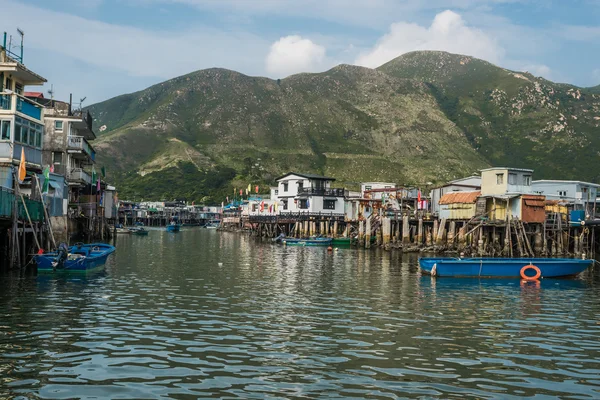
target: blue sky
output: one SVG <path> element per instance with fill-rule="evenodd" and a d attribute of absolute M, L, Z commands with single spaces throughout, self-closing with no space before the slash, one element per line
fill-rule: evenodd
<path fill-rule="evenodd" d="M 224 67 L 247 74 L 281 78 L 295 73 L 324 71 L 341 62 L 375 67 L 408 51 L 424 49 L 443 50 L 475 56 L 509 69 L 524 70 L 549 79 L 581 86 L 600 85 L 600 0 L 168 0 L 3 0 L 1 30 L 16 34 L 17 26 L 25 31 L 25 64 L 48 79 L 46 90 L 53 84 L 56 98 L 67 99 L 71 92 L 75 100 L 87 96 L 86 105 L 121 94 L 140 90 L 153 84 L 196 70 L 213 67 Z"/>

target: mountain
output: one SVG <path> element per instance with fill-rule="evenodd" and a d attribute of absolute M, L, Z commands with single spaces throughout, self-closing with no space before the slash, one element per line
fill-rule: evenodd
<path fill-rule="evenodd" d="M 535 169 L 536 178 L 575 179 L 600 181 L 600 170 L 594 167 L 599 160 L 600 132 L 600 95 L 595 93 L 593 88 L 585 89 L 570 85 L 554 83 L 527 73 L 507 70 L 476 58 L 442 52 L 412 52 L 397 58 L 381 66 L 377 70 L 398 78 L 416 80 L 426 83 L 436 95 L 438 103 L 448 117 L 464 132 L 472 146 L 491 164 L 517 166 Z"/>
<path fill-rule="evenodd" d="M 471 147 L 463 132 L 450 121 L 438 105 L 434 92 L 423 82 L 396 78 L 372 69 L 341 64 L 325 73 L 295 75 L 279 81 L 248 76 L 222 69 L 203 70 L 156 85 L 139 92 L 118 97 L 90 107 L 96 129 L 102 134 L 95 145 L 100 163 L 109 165 L 124 197 L 148 198 L 183 197 L 210 202 L 232 192 L 233 187 L 246 187 L 248 183 L 271 184 L 276 176 L 291 170 L 321 173 L 336 177 L 340 185 L 355 186 L 362 180 L 390 180 L 404 183 L 423 184 L 463 176 L 489 164 Z M 215 182 L 205 180 L 216 174 L 221 178 Z M 182 169 L 186 171 L 185 178 L 177 171 Z"/>
<path fill-rule="evenodd" d="M 553 178 L 599 180 L 597 169 L 600 119 L 600 95 L 589 89 L 551 82 L 527 73 L 506 70 L 476 58 L 440 52 L 425 51 L 405 54 L 376 69 L 341 64 L 324 73 L 295 75 L 281 80 L 253 77 L 222 69 L 207 69 L 170 80 L 138 92 L 117 97 L 89 107 L 100 137 L 96 142 L 99 163 L 108 167 L 110 177 L 119 187 L 121 198 L 168 199 L 175 197 L 214 203 L 248 183 L 265 185 L 272 184 L 275 177 L 290 170 L 320 173 L 338 178 L 337 185 L 353 187 L 363 180 L 380 180 L 422 185 L 469 175 L 486 166 L 503 165 L 534 168 L 536 178 Z"/>

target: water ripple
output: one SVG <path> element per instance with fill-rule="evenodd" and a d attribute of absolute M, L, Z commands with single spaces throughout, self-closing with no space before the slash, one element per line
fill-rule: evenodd
<path fill-rule="evenodd" d="M 0 397 L 153 399 L 214 397 L 229 398 L 462 398 L 517 399 L 528 397 L 600 398 L 600 322 L 600 280 L 596 271 L 575 280 L 548 280 L 535 285 L 508 280 L 433 279 L 419 275 L 415 258 L 391 252 L 343 250 L 331 254 L 321 249 L 280 247 L 256 242 L 247 237 L 204 230 L 190 230 L 174 236 L 155 230 L 147 237 L 119 238 L 118 251 L 103 273 L 82 277 L 60 277 L 44 276 L 3 280 L 0 284 Z"/>

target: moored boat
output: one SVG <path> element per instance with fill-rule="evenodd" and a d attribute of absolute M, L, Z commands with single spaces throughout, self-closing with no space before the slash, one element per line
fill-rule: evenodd
<path fill-rule="evenodd" d="M 143 236 L 147 236 L 149 232 L 150 231 L 141 226 L 137 226 L 135 227 L 130 228 L 131 233 L 134 235 Z"/>
<path fill-rule="evenodd" d="M 489 277 L 535 279 L 574 276 L 582 272 L 594 264 L 594 260 L 580 259 L 554 258 L 454 258 L 443 257 L 438 258 L 419 258 L 419 264 L 422 271 L 435 276 L 462 277 Z"/>
<path fill-rule="evenodd" d="M 285 245 L 296 246 L 330 246 L 332 242 L 332 238 L 308 238 L 306 239 L 288 238 L 281 239 L 281 243 Z"/>
<path fill-rule="evenodd" d="M 172 223 L 168 225 L 167 226 L 166 228 L 167 232 L 179 232 L 181 227 L 181 225 L 176 223 Z"/>
<path fill-rule="evenodd" d="M 335 247 L 338 246 L 338 247 L 345 246 L 347 247 L 352 245 L 354 242 L 355 241 L 351 238 L 333 238 L 331 244 L 331 245 Z"/>
<path fill-rule="evenodd" d="M 132 233 L 130 229 L 126 227 L 125 227 L 121 224 L 117 224 L 115 228 L 117 234 L 130 234 Z"/>
<path fill-rule="evenodd" d="M 76 272 L 86 272 L 100 267 L 104 265 L 109 255 L 115 251 L 115 247 L 102 243 L 84 244 L 80 243 L 68 248 L 64 243 L 60 245 L 57 251 L 36 255 L 35 258 L 39 272 L 53 272 L 57 271 Z"/>

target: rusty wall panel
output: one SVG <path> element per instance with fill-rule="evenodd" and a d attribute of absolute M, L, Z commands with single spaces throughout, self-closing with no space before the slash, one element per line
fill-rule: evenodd
<path fill-rule="evenodd" d="M 521 207 L 521 218 L 523 222 L 534 223 L 543 223 L 546 217 L 546 211 L 544 206 L 537 206 L 527 205 L 527 203 L 531 204 L 535 204 L 538 202 L 533 202 L 531 201 L 527 202 L 526 199 L 522 199 Z M 538 196 L 541 202 L 537 204 L 544 204 L 543 201 L 545 201 L 545 196 Z M 528 199 L 532 199 L 533 196 L 528 196 Z"/>

